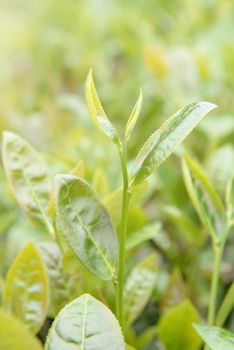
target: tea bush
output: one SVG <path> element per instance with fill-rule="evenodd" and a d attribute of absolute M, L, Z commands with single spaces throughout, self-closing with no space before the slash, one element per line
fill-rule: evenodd
<path fill-rule="evenodd" d="M 233 1 L 198 2 L 192 6 L 190 1 L 125 2 L 119 1 L 66 1 L 28 2 L 24 0 L 21 5 L 16 1 L 2 2 L 0 16 L 3 29 L 1 67 L 0 128 L 3 132 L 0 217 L 0 350 L 43 349 L 51 350 L 100 349 L 166 349 L 171 350 L 234 349 L 233 307 L 234 303 L 233 264 L 233 174 L 233 63 Z M 85 80 L 90 65 L 94 68 L 100 93 L 96 91 L 91 70 Z M 135 102 L 138 86 L 143 86 Z"/>

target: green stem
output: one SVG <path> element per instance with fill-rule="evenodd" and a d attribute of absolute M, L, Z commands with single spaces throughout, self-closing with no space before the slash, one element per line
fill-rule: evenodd
<path fill-rule="evenodd" d="M 214 251 L 214 267 L 212 279 L 211 289 L 210 300 L 208 316 L 208 325 L 210 326 L 214 325 L 216 308 L 217 298 L 219 280 L 221 263 L 223 251 L 221 244 L 217 244 Z"/>
<path fill-rule="evenodd" d="M 116 307 L 117 317 L 124 334 L 124 283 L 125 271 L 126 249 L 126 242 L 127 224 L 128 210 L 130 195 L 129 190 L 128 175 L 126 161 L 126 146 L 124 145 L 120 152 L 120 156 L 122 171 L 123 183 L 122 206 L 121 215 L 120 234 L 119 238 L 120 244 L 119 256 L 118 277 L 117 288 L 116 303 Z"/>
<path fill-rule="evenodd" d="M 218 240 L 214 242 L 214 266 L 212 278 L 211 290 L 209 307 L 208 316 L 208 325 L 211 326 L 215 325 L 216 308 L 217 304 L 217 298 L 219 282 L 220 275 L 221 265 L 224 249 L 227 239 L 229 232 L 229 227 L 228 225 L 225 231 L 221 242 Z M 209 346 L 205 344 L 204 350 L 209 350 Z"/>

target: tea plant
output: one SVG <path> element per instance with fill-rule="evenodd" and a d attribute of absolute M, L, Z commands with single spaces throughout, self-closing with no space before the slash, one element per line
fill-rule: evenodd
<path fill-rule="evenodd" d="M 126 263 L 129 251 L 158 234 L 160 227 L 159 222 L 154 222 L 130 236 L 128 232 L 130 211 L 146 189 L 147 178 L 169 157 L 207 113 L 214 109 L 215 105 L 207 102 L 193 103 L 178 111 L 150 136 L 139 152 L 130 170 L 128 164 L 128 145 L 142 108 L 142 96 L 141 92 L 127 122 L 123 137 L 118 132 L 108 118 L 99 99 L 90 70 L 85 86 L 85 92 L 88 108 L 94 123 L 115 146 L 119 155 L 122 178 L 122 187 L 107 195 L 108 191 L 105 176 L 102 172 L 97 173 L 91 185 L 85 177 L 85 167 L 82 161 L 68 174 L 56 174 L 54 185 L 50 186 L 50 177 L 46 167 L 34 149 L 21 137 L 11 132 L 4 132 L 3 151 L 3 161 L 8 180 L 19 204 L 27 215 L 45 231 L 50 233 L 50 242 L 28 243 L 19 254 L 11 266 L 4 284 L 3 301 L 3 308 L 0 312 L 0 319 L 2 326 L 0 332 L 0 350 L 42 349 L 42 345 L 34 336 L 40 330 L 40 337 L 43 338 L 43 329 L 48 330 L 48 317 L 54 320 L 46 339 L 45 350 L 102 349 L 133 349 L 130 345 L 143 348 L 154 338 L 158 339 L 158 346 L 164 346 L 170 350 L 178 349 L 195 350 L 201 346 L 201 339 L 192 327 L 192 323 L 199 323 L 194 328 L 213 350 L 213 340 L 210 334 L 214 334 L 220 344 L 220 349 L 227 350 L 229 345 L 233 343 L 233 335 L 212 326 L 222 327 L 233 306 L 233 285 L 216 314 L 217 292 L 221 261 L 225 244 L 233 222 L 232 181 L 227 186 L 227 211 L 200 166 L 187 155 L 183 160 L 183 170 L 185 183 L 192 201 L 204 226 L 211 234 L 215 258 L 209 310 L 208 327 L 200 325 L 201 319 L 197 311 L 189 300 L 184 300 L 177 305 L 169 308 L 156 325 L 150 328 L 139 338 L 134 334 L 133 323 L 142 312 L 149 300 L 155 286 L 158 258 L 155 253 L 146 256 L 126 275 Z"/>

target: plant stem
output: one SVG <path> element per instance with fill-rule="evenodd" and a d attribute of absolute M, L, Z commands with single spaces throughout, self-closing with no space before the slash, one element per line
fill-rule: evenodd
<path fill-rule="evenodd" d="M 215 318 L 216 304 L 217 300 L 218 286 L 220 273 L 220 269 L 222 256 L 223 250 L 221 246 L 221 244 L 217 244 L 214 250 L 214 267 L 212 279 L 211 289 L 210 300 L 208 316 L 208 325 L 210 326 L 214 325 Z"/>
<path fill-rule="evenodd" d="M 221 242 L 218 240 L 214 242 L 214 268 L 212 278 L 211 290 L 209 307 L 208 316 L 208 325 L 212 327 L 215 323 L 217 300 L 218 288 L 219 282 L 221 265 L 223 254 L 224 249 L 227 239 L 229 231 L 229 227 L 228 225 L 225 231 Z M 209 346 L 205 344 L 204 350 L 209 350 Z"/>
<path fill-rule="evenodd" d="M 122 206 L 121 215 L 120 233 L 119 237 L 120 245 L 119 256 L 118 277 L 117 288 L 116 303 L 116 307 L 117 317 L 124 334 L 124 283 L 125 271 L 126 249 L 126 242 L 127 224 L 128 210 L 130 195 L 129 191 L 128 174 L 126 162 L 126 147 L 124 144 L 123 147 L 120 151 L 120 156 L 122 172 L 123 182 Z"/>

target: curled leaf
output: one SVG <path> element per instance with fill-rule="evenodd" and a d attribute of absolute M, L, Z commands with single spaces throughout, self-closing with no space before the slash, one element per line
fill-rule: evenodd
<path fill-rule="evenodd" d="M 92 70 L 91 69 L 87 77 L 85 85 L 85 92 L 87 104 L 90 114 L 93 120 L 100 130 L 113 142 L 119 146 L 121 145 L 121 142 L 118 133 L 109 120 L 103 108 L 98 96 L 94 83 L 92 74 Z"/>
<path fill-rule="evenodd" d="M 182 164 L 183 174 L 184 180 L 188 193 L 193 204 L 199 216 L 202 223 L 209 231 L 214 239 L 216 235 L 220 236 L 223 234 L 225 221 L 224 208 L 219 196 L 215 190 L 212 185 L 201 166 L 187 155 L 183 159 Z"/>
<path fill-rule="evenodd" d="M 143 101 L 142 90 L 140 90 L 140 94 L 136 103 L 132 111 L 127 123 L 125 131 L 125 140 L 127 141 L 130 139 L 132 132 L 139 117 L 141 110 Z"/>

